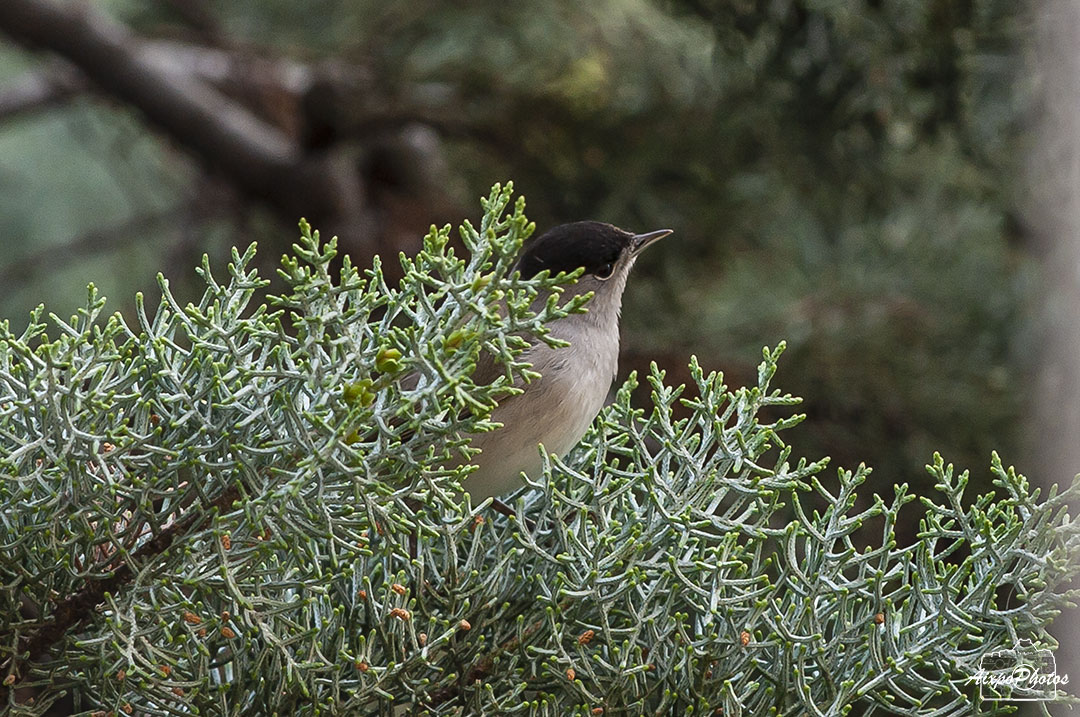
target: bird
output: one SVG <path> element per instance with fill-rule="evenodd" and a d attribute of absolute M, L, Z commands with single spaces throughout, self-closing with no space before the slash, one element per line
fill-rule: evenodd
<path fill-rule="evenodd" d="M 580 221 L 558 225 L 524 243 L 514 268 L 527 280 L 545 269 L 552 274 L 583 269 L 581 277 L 568 289 L 576 295 L 593 292 L 584 313 L 574 313 L 547 324 L 550 335 L 570 345 L 556 348 L 537 340 L 521 356 L 540 377 L 515 383 L 523 392 L 501 399 L 490 418 L 503 425 L 495 430 L 470 435 L 471 446 L 481 451 L 470 460 L 476 467 L 462 482 L 475 505 L 488 498 L 496 499 L 524 485 L 521 474 L 536 477 L 542 472 L 541 444 L 546 452 L 562 458 L 580 441 L 605 404 L 618 369 L 619 325 L 623 295 L 630 272 L 641 252 L 674 230 L 663 229 L 636 234 L 599 221 Z M 502 369 L 491 362 L 478 367 L 473 378 L 478 384 L 492 380 Z"/>

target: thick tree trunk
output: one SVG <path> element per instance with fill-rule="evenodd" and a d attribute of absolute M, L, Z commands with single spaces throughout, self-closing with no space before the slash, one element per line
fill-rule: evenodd
<path fill-rule="evenodd" d="M 1046 330 L 1031 425 L 1035 433 L 1033 447 L 1038 457 L 1033 466 L 1044 484 L 1069 482 L 1080 470 L 1080 5 L 1073 0 L 1051 0 L 1032 5 L 1038 31 L 1032 41 L 1040 87 L 1038 99 L 1043 112 L 1039 120 L 1038 141 L 1029 166 L 1029 190 L 1031 197 L 1033 222 L 1045 248 L 1045 274 L 1047 278 L 1043 311 Z M 1069 693 L 1078 694 L 1075 681 L 1080 680 L 1080 621 L 1060 618 L 1055 632 L 1062 645 L 1056 656 L 1059 675 L 1070 674 Z"/>

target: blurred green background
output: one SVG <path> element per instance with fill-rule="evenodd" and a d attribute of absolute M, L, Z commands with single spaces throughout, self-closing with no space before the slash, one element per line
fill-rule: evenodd
<path fill-rule="evenodd" d="M 760 0 L 463 2 L 336 0 L 117 0 L 49 5 L 67 12 L 81 5 L 123 35 L 120 44 L 139 62 L 162 71 L 157 92 L 135 97 L 107 81 L 127 69 L 17 29 L 0 14 L 0 126 L 0 313 L 19 328 L 39 301 L 63 316 L 73 311 L 92 280 L 126 313 L 136 290 L 156 293 L 155 271 L 163 271 L 184 299 L 197 295 L 193 267 L 205 251 L 222 271 L 231 246 L 258 240 L 266 268 L 290 247 L 300 213 L 328 233 L 339 233 L 360 266 L 374 253 L 414 252 L 426 227 L 478 216 L 477 199 L 495 182 L 513 178 L 538 226 L 592 217 L 639 231 L 669 226 L 677 232 L 640 262 L 625 305 L 623 373 L 655 360 L 681 381 L 690 352 L 738 385 L 752 380 L 762 345 L 789 342 L 776 385 L 805 398 L 809 420 L 787 436 L 800 456 L 832 455 L 835 465 L 872 464 L 878 493 L 903 480 L 929 492 L 924 466 L 934 450 L 984 476 L 992 448 L 1023 470 L 1036 469 L 1024 415 L 1036 358 L 1039 248 L 1023 218 L 1022 162 L 1033 101 L 1024 55 L 1025 16 L 1015 0 Z M 198 148 L 198 123 L 171 128 L 155 106 L 170 86 L 211 88 L 219 105 L 271 128 L 290 150 L 289 181 L 316 166 L 337 180 L 303 200 L 306 185 L 254 191 L 238 179 L 245 170 L 226 154 Z"/>

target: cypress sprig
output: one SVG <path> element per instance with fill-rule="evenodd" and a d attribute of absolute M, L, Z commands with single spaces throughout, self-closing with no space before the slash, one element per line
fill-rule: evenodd
<path fill-rule="evenodd" d="M 550 459 L 504 517 L 463 497 L 456 454 L 468 451 L 468 434 L 491 429 L 491 408 L 531 371 L 520 355 L 529 340 L 547 340 L 545 323 L 587 306 L 587 298 L 562 299 L 573 274 L 523 280 L 511 272 L 515 255 L 533 229 L 508 184 L 482 200 L 483 219 L 460 228 L 466 255 L 452 249 L 448 227 L 431 229 L 416 257 L 400 257 L 404 279 L 388 286 L 378 261 L 361 272 L 346 258 L 307 225 L 278 273 L 285 290 L 273 296 L 251 265 L 255 248 L 234 252 L 223 281 L 202 261 L 206 290 L 200 302 L 181 306 L 160 278 L 161 299 L 153 310 L 138 296 L 136 325 L 104 313 L 104 300 L 90 286 L 86 306 L 67 322 L 38 308 L 22 335 L 0 325 L 0 711 L 40 715 L 64 699 L 74 711 L 122 714 L 847 714 L 967 714 L 979 697 L 971 678 L 983 657 L 1026 638 L 1050 647 L 1046 627 L 1076 596 L 1067 583 L 1077 572 L 1078 527 L 1066 508 L 1078 485 L 1045 496 L 993 456 L 996 494 L 966 497 L 967 476 L 934 456 L 937 496 L 918 496 L 924 510 L 918 542 L 899 546 L 893 528 L 916 513 L 906 485 L 887 498 L 865 494 L 869 468 L 824 473 L 826 461 L 796 460 L 781 434 L 804 418 L 789 411 L 799 400 L 771 387 L 783 346 L 764 351 L 756 386 L 732 389 L 692 358 L 690 386 L 670 386 L 656 365 L 643 378 L 652 392 L 648 409 L 630 401 L 640 378 L 631 375 L 579 446 L 563 460 Z M 492 384 L 476 384 L 471 373 L 484 352 L 505 369 Z M 541 293 L 558 297 L 533 311 Z"/>

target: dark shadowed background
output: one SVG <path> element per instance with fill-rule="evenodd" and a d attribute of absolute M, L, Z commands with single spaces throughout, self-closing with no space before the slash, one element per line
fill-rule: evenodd
<path fill-rule="evenodd" d="M 513 178 L 538 226 L 591 217 L 640 231 L 666 226 L 677 231 L 639 263 L 625 306 L 623 373 L 656 360 L 678 381 L 692 352 L 737 385 L 751 380 L 762 346 L 788 340 L 776 385 L 806 398 L 807 422 L 789 434 L 797 455 L 873 465 L 878 493 L 906 480 L 921 494 L 932 490 L 923 466 L 935 451 L 973 472 L 983 488 L 991 449 L 1038 481 L 1066 481 L 1080 469 L 1080 389 L 1076 324 L 1080 290 L 1075 187 L 1069 183 L 1078 141 L 1064 127 L 1080 105 L 1073 55 L 1077 16 L 1066 1 L 1026 7 L 1012 0 L 759 0 L 456 2 L 425 0 L 99 0 L 1 0 L 0 5 L 0 314 L 20 329 L 38 302 L 64 317 L 78 306 L 92 280 L 120 311 L 130 312 L 135 290 L 154 294 L 159 269 L 187 299 L 199 291 L 193 270 L 203 252 L 222 268 L 231 246 L 258 240 L 266 273 L 294 240 L 299 216 L 340 239 L 358 264 L 417 250 L 426 227 L 478 216 L 477 198 L 495 182 Z"/>

